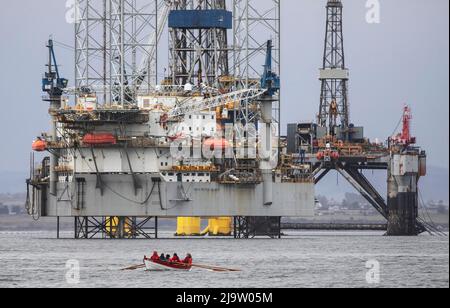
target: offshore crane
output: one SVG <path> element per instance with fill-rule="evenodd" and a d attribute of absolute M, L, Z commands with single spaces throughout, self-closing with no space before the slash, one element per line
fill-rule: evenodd
<path fill-rule="evenodd" d="M 53 41 L 52 39 L 49 39 L 47 46 L 49 50 L 49 58 L 47 66 L 49 70 L 45 74 L 45 78 L 42 79 L 42 91 L 48 93 L 49 97 L 45 100 L 48 101 L 55 102 L 59 102 L 64 90 L 67 86 L 68 80 L 60 77 L 59 70 L 56 60 Z"/>
<path fill-rule="evenodd" d="M 50 102 L 50 113 L 52 116 L 51 141 L 56 142 L 58 138 L 57 129 L 57 121 L 56 116 L 53 111 L 55 111 L 61 108 L 62 96 L 64 90 L 67 86 L 68 80 L 60 76 L 54 49 L 53 40 L 49 39 L 47 47 L 49 51 L 48 71 L 45 75 L 45 77 L 42 81 L 42 90 L 48 94 L 48 97 L 44 98 L 44 101 Z M 50 153 L 50 170 L 55 170 L 58 164 L 59 156 L 59 151 L 55 150 Z M 55 172 L 50 172 L 50 194 L 56 195 L 57 187 L 57 176 Z"/>
<path fill-rule="evenodd" d="M 229 93 L 204 99 L 198 102 L 193 101 L 179 106 L 172 109 L 168 116 L 170 118 L 174 118 L 186 115 L 193 114 L 200 111 L 218 107 L 223 106 L 232 101 L 238 102 L 254 100 L 260 97 L 265 93 L 266 93 L 266 89 L 250 88 L 236 91 Z"/>
<path fill-rule="evenodd" d="M 268 90 L 266 94 L 270 96 L 274 96 L 280 89 L 280 78 L 272 69 L 272 50 L 273 46 L 272 43 L 272 39 L 267 42 L 266 54 L 266 58 L 264 67 L 264 71 L 261 80 L 261 88 Z"/>
<path fill-rule="evenodd" d="M 396 144 L 400 145 L 404 145 L 405 147 L 409 147 L 408 146 L 416 143 L 416 138 L 412 137 L 410 129 L 411 125 L 412 115 L 411 107 L 407 105 L 406 104 L 403 111 L 402 122 L 402 132 L 396 136 L 392 137 L 391 141 Z"/>

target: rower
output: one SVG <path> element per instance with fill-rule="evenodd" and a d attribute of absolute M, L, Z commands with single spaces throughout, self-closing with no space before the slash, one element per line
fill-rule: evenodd
<path fill-rule="evenodd" d="M 154 261 L 159 261 L 160 259 L 159 255 L 158 257 L 158 252 L 156 251 L 154 251 L 152 256 L 150 260 L 156 262 Z"/>
<path fill-rule="evenodd" d="M 193 259 L 191 254 L 189 253 L 188 253 L 185 258 L 182 262 L 182 263 L 189 264 L 189 265 L 193 263 Z"/>
<path fill-rule="evenodd" d="M 177 253 L 174 253 L 173 257 L 170 259 L 170 262 L 177 263 L 181 262 L 180 258 L 178 257 Z"/>

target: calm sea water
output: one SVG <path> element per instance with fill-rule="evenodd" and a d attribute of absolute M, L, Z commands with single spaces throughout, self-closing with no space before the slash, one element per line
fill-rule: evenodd
<path fill-rule="evenodd" d="M 116 240 L 54 240 L 55 234 L 46 232 L 0 232 L 0 287 L 200 287 L 358 287 L 449 287 L 449 238 L 425 236 L 410 238 L 386 238 L 377 233 L 333 233 L 323 232 L 291 233 L 289 237 L 281 240 L 260 239 L 246 240 L 212 239 L 175 239 L 124 241 Z M 243 269 L 239 273 L 216 273 L 198 269 L 184 273 L 146 272 L 142 270 L 132 271 L 120 271 L 121 267 L 140 263 L 144 254 L 150 254 L 154 249 L 170 253 L 177 252 L 181 254 L 191 251 L 196 262 Z M 78 260 L 80 267 L 80 281 L 78 285 L 68 284 L 66 278 L 66 262 L 70 259 Z M 375 260 L 380 263 L 380 283 L 373 285 L 366 283 L 366 261 Z"/>

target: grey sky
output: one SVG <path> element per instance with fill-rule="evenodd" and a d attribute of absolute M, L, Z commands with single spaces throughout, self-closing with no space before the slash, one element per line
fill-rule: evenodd
<path fill-rule="evenodd" d="M 449 89 L 449 0 L 381 0 L 381 24 L 368 25 L 365 20 L 365 0 L 344 0 L 345 10 L 345 20 L 344 24 L 347 66 L 351 69 L 350 97 L 352 123 L 366 126 L 366 136 L 383 140 L 392 133 L 400 117 L 403 105 L 408 102 L 414 111 L 413 132 L 418 138 L 419 143 L 428 151 L 430 164 L 447 168 L 449 164 Z M 1 72 L 0 89 L 2 94 L 0 120 L 3 138 L 0 166 L 0 171 L 25 171 L 28 167 L 28 160 L 32 139 L 48 128 L 47 104 L 41 101 L 40 82 L 46 58 L 45 43 L 51 33 L 57 41 L 73 44 L 73 26 L 65 22 L 65 0 L 15 0 L 3 4 L 0 14 L 0 38 L 2 45 L 0 52 L 0 64 Z M 283 123 L 314 119 L 317 112 L 320 86 L 317 76 L 322 56 L 326 0 L 282 0 L 283 9 L 282 40 Z M 56 51 L 63 75 L 71 78 L 73 74 L 73 57 L 71 51 L 60 49 Z"/>

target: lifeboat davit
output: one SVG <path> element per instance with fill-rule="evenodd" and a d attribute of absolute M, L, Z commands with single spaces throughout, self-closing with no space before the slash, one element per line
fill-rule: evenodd
<path fill-rule="evenodd" d="M 47 142 L 43 140 L 39 139 L 36 139 L 32 144 L 32 150 L 38 152 L 42 152 L 47 150 Z"/>
<path fill-rule="evenodd" d="M 205 148 L 209 148 L 212 150 L 221 149 L 225 149 L 231 147 L 230 143 L 225 139 L 223 138 L 219 139 L 213 138 L 208 138 L 210 139 L 206 139 L 203 143 L 203 145 Z"/>
<path fill-rule="evenodd" d="M 92 146 L 99 145 L 114 145 L 118 142 L 113 134 L 86 134 L 83 139 L 83 144 L 88 145 L 94 145 Z"/>

